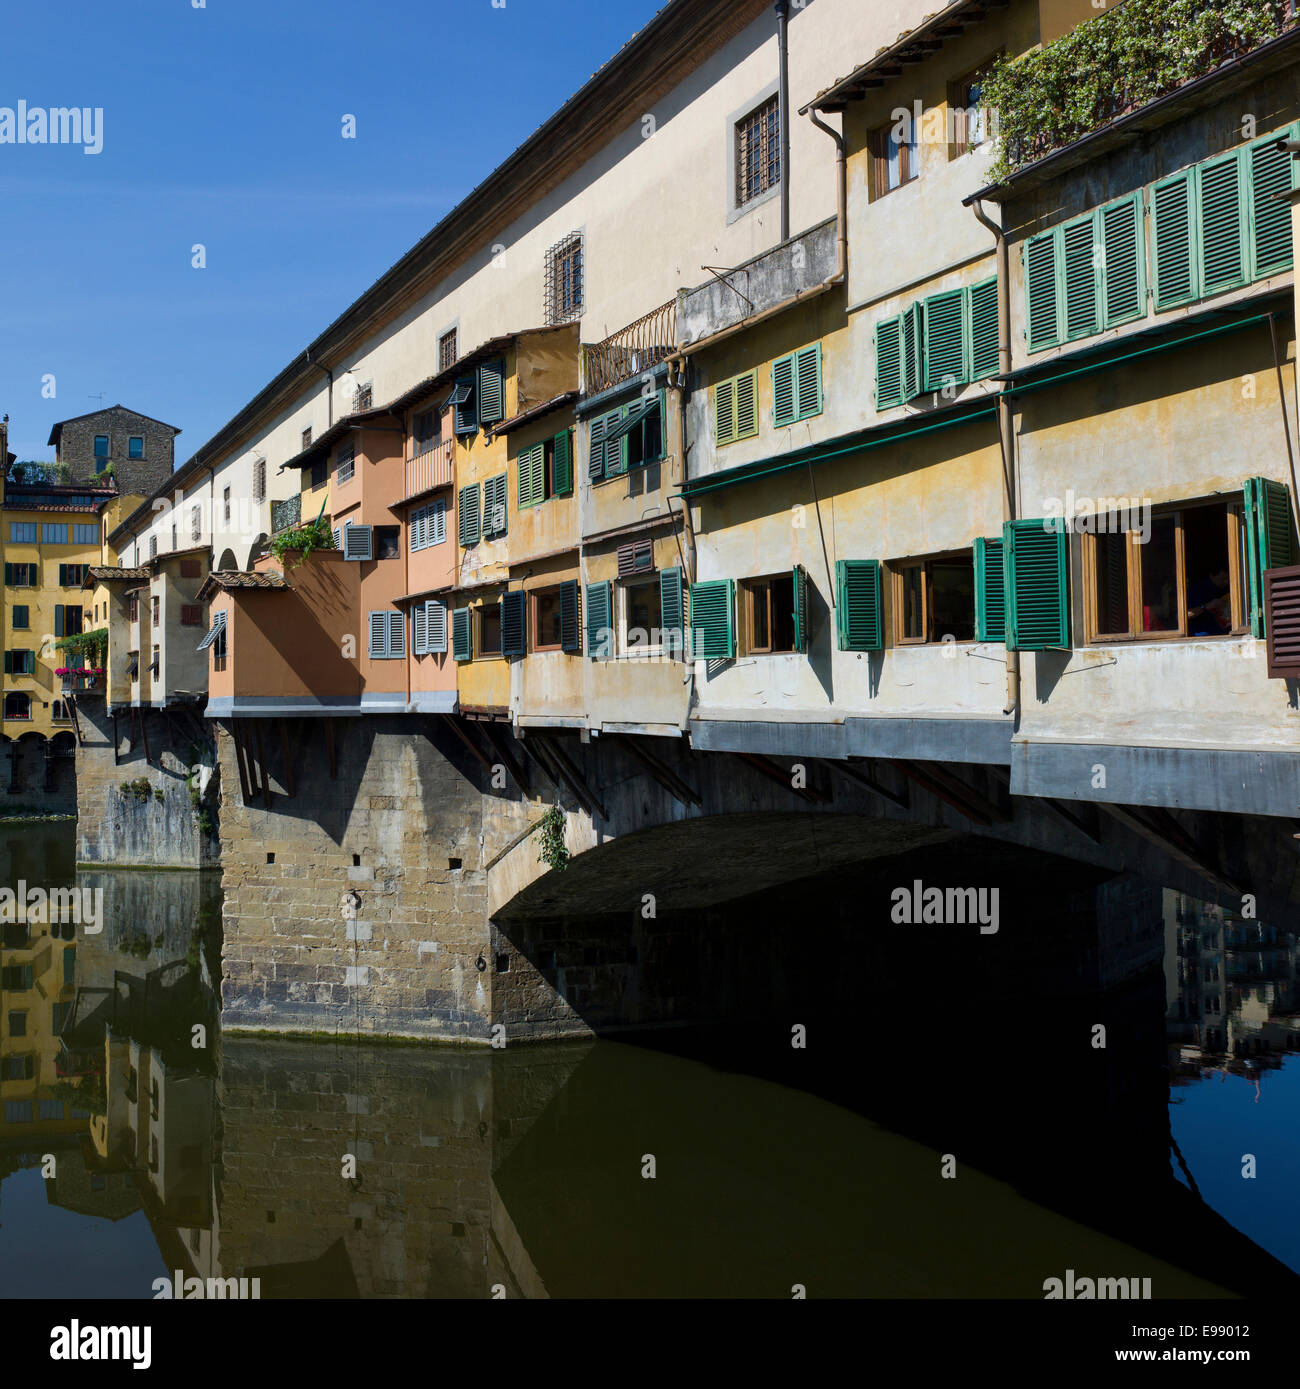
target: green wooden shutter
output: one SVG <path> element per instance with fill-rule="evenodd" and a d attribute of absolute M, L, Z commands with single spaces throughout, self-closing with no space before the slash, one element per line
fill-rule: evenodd
<path fill-rule="evenodd" d="M 1197 207 L 1199 234 L 1200 294 L 1207 295 L 1244 284 L 1246 277 L 1246 221 L 1241 176 L 1241 151 L 1199 166 Z"/>
<path fill-rule="evenodd" d="M 1188 170 L 1155 183 L 1152 188 L 1152 220 L 1155 303 L 1158 311 L 1189 302 L 1199 296 L 1197 244 L 1193 189 L 1195 170 Z"/>
<path fill-rule="evenodd" d="M 921 392 L 921 353 L 923 337 L 922 305 L 918 303 L 906 310 L 901 317 L 902 379 L 902 398 L 904 402 L 912 400 Z"/>
<path fill-rule="evenodd" d="M 496 423 L 504 418 L 505 395 L 505 369 L 503 361 L 480 364 L 477 377 L 478 419 L 481 424 Z"/>
<path fill-rule="evenodd" d="M 683 576 L 681 566 L 676 566 L 661 571 L 660 578 L 661 608 L 661 642 L 664 650 L 673 655 L 680 655 L 684 650 L 685 621 Z"/>
<path fill-rule="evenodd" d="M 977 641 L 1005 641 L 1006 631 L 1005 580 L 1003 550 L 1003 542 L 1000 538 L 987 539 L 981 537 L 974 540 L 974 560 L 976 591 Z"/>
<path fill-rule="evenodd" d="M 571 580 L 560 584 L 560 606 L 561 650 L 568 652 L 581 652 L 581 636 L 579 602 L 579 585 L 577 581 Z"/>
<path fill-rule="evenodd" d="M 971 286 L 967 292 L 969 301 L 968 314 L 970 329 L 970 381 L 979 381 L 996 374 L 1000 366 L 998 282 L 994 277 Z"/>
<path fill-rule="evenodd" d="M 588 471 L 590 480 L 598 480 L 603 478 L 605 474 L 604 462 L 605 456 L 605 416 L 591 419 L 588 427 L 589 453 Z"/>
<path fill-rule="evenodd" d="M 58 583 L 60 587 L 64 587 L 68 586 L 68 564 L 59 564 L 58 569 Z"/>
<path fill-rule="evenodd" d="M 608 581 L 587 584 L 584 598 L 586 617 L 586 641 L 588 657 L 595 659 L 610 659 L 615 653 L 612 612 L 612 584 Z"/>
<path fill-rule="evenodd" d="M 461 547 L 469 547 L 479 542 L 481 529 L 480 518 L 479 483 L 474 483 L 461 488 L 458 494 L 457 508 L 458 516 L 458 537 Z"/>
<path fill-rule="evenodd" d="M 809 619 L 807 570 L 800 564 L 796 564 L 792 570 L 793 587 L 794 651 L 807 653 L 809 641 Z"/>
<path fill-rule="evenodd" d="M 883 648 L 883 613 L 881 567 L 879 560 L 839 560 L 836 565 L 837 602 L 836 611 L 839 649 L 847 651 L 873 651 Z"/>
<path fill-rule="evenodd" d="M 522 589 L 505 593 L 500 601 L 502 654 L 507 657 L 525 655 L 527 643 L 527 595 Z"/>
<path fill-rule="evenodd" d="M 1005 522 L 1003 533 L 1003 547 L 1006 623 L 1006 643 L 1009 649 L 1034 651 L 1070 647 L 1068 592 L 1068 536 L 1063 526 L 1048 528 L 1052 524 L 1037 518 Z"/>
<path fill-rule="evenodd" d="M 822 413 L 822 347 L 820 341 L 794 353 L 795 368 L 796 418 L 801 420 Z"/>
<path fill-rule="evenodd" d="M 1250 148 L 1248 169 L 1250 212 L 1250 278 L 1257 279 L 1292 268 L 1293 262 L 1292 221 L 1291 207 L 1285 195 L 1292 191 L 1297 162 L 1289 152 L 1277 149 L 1277 140 L 1294 134 L 1294 127 Z"/>
<path fill-rule="evenodd" d="M 627 472 L 627 436 L 623 435 L 614 440 L 607 437 L 605 445 L 605 461 L 604 470 L 606 478 L 621 475 Z M 636 402 L 606 414 L 606 435 L 611 434 Z"/>
<path fill-rule="evenodd" d="M 453 398 L 458 398 L 454 408 L 454 433 L 458 435 L 474 434 L 477 429 L 477 402 L 475 396 L 475 377 L 465 377 L 457 380 L 453 394 Z"/>
<path fill-rule="evenodd" d="M 506 535 L 508 530 L 508 485 L 506 473 L 485 480 L 483 486 L 483 509 L 482 538 L 499 538 Z"/>
<path fill-rule="evenodd" d="M 452 616 L 452 649 L 453 659 L 457 662 L 464 662 L 472 660 L 472 622 L 471 611 L 467 606 L 453 610 Z"/>
<path fill-rule="evenodd" d="M 556 496 L 571 495 L 573 488 L 572 434 L 568 428 L 555 434 L 553 441 L 553 462 L 552 471 L 553 483 Z"/>
<path fill-rule="evenodd" d="M 929 297 L 922 303 L 923 323 L 923 389 L 929 392 L 940 392 L 947 386 L 959 385 L 967 379 L 964 320 L 965 292 L 960 288 Z"/>
<path fill-rule="evenodd" d="M 1265 599 L 1263 575 L 1265 570 L 1286 567 L 1294 562 L 1290 497 L 1287 485 L 1256 476 L 1246 479 L 1243 486 L 1246 533 L 1246 559 L 1248 586 L 1249 620 L 1252 632 L 1257 638 L 1265 635 Z"/>
<path fill-rule="evenodd" d="M 1143 253 L 1143 199 L 1140 191 L 1132 197 L 1100 209 L 1098 232 L 1101 254 L 1102 294 L 1102 326 L 1110 329 L 1145 314 L 1145 257 Z"/>
<path fill-rule="evenodd" d="M 7 586 L 12 585 L 13 581 L 12 570 L 13 572 L 13 565 L 7 561 L 4 565 L 4 582 Z"/>
<path fill-rule="evenodd" d="M 55 628 L 54 634 L 57 638 L 65 635 L 65 610 L 64 605 L 55 605 L 55 620 L 54 624 Z"/>
<path fill-rule="evenodd" d="M 735 378 L 735 440 L 757 436 L 758 430 L 757 371 L 750 371 Z"/>
<path fill-rule="evenodd" d="M 794 422 L 796 416 L 795 361 L 793 353 L 774 360 L 772 364 L 773 414 L 773 423 L 775 427 L 783 427 Z"/>
<path fill-rule="evenodd" d="M 1099 329 L 1099 259 L 1096 253 L 1096 217 L 1090 216 L 1066 225 L 1061 230 L 1060 260 L 1065 323 L 1065 336 L 1067 340 L 1095 334 Z"/>
<path fill-rule="evenodd" d="M 895 317 L 878 322 L 875 331 L 876 366 L 876 410 L 881 411 L 898 405 L 902 402 L 901 317 Z"/>
<path fill-rule="evenodd" d="M 545 443 L 538 443 L 520 453 L 517 459 L 517 488 L 518 508 L 522 510 L 536 505 L 544 500 L 545 456 Z"/>
<path fill-rule="evenodd" d="M 1058 294 L 1058 231 L 1054 230 L 1034 237 L 1027 242 L 1025 254 L 1026 314 L 1029 352 L 1035 352 L 1056 346 L 1061 340 Z"/>
<path fill-rule="evenodd" d="M 719 447 L 734 442 L 736 437 L 736 415 L 735 411 L 736 379 L 731 379 L 717 384 L 714 388 L 714 413 L 715 445 Z"/>
<path fill-rule="evenodd" d="M 735 618 L 734 581 L 729 579 L 693 583 L 690 588 L 690 610 L 693 659 L 713 660 L 730 659 L 735 656 Z"/>
<path fill-rule="evenodd" d="M 13 652 L 10 650 L 5 650 L 3 654 L 4 666 L 4 674 L 13 674 Z"/>

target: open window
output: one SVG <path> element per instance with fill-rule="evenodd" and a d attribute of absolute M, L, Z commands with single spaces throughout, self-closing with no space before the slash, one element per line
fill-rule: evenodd
<path fill-rule="evenodd" d="M 477 656 L 489 658 L 502 656 L 502 629 L 500 604 L 496 602 L 487 602 L 475 608 L 476 638 L 474 644 L 474 650 Z"/>
<path fill-rule="evenodd" d="M 807 651 L 808 631 L 808 582 L 803 566 L 797 565 L 791 570 L 779 574 L 742 580 L 740 584 L 739 604 L 743 651 L 747 654 L 777 654 Z"/>
<path fill-rule="evenodd" d="M 960 552 L 922 559 L 898 561 L 891 564 L 894 583 L 894 640 L 896 645 L 915 645 L 948 641 L 974 641 L 976 634 L 975 580 L 973 552 Z"/>

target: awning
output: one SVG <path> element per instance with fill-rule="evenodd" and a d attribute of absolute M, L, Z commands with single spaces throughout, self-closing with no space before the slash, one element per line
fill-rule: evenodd
<path fill-rule="evenodd" d="M 197 647 L 195 651 L 203 651 L 209 648 L 226 627 L 226 611 L 221 611 L 215 615 L 213 624 L 203 639 Z"/>

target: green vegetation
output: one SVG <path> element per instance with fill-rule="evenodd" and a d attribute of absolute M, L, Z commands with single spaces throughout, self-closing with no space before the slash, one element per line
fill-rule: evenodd
<path fill-rule="evenodd" d="M 51 1098 L 79 1110 L 85 1110 L 95 1115 L 105 1115 L 107 1110 L 107 1099 L 105 1077 L 101 1072 L 94 1072 L 76 1079 L 59 1079 L 50 1088 Z"/>
<path fill-rule="evenodd" d="M 299 565 L 316 549 L 335 549 L 332 529 L 322 516 L 313 521 L 275 535 L 269 542 L 271 551 L 282 564 L 286 564 L 286 556 L 291 552 L 300 552 Z"/>
<path fill-rule="evenodd" d="M 119 790 L 122 795 L 140 801 L 147 801 L 153 796 L 155 789 L 147 778 L 141 777 L 132 781 L 125 781 L 120 784 Z M 161 792 L 158 798 L 161 799 Z"/>
<path fill-rule="evenodd" d="M 62 638 L 55 642 L 55 646 L 70 656 L 90 656 L 92 666 L 103 666 L 107 658 L 108 636 L 108 629 L 105 627 Z"/>
<path fill-rule="evenodd" d="M 538 822 L 534 832 L 540 835 L 538 861 L 546 863 L 553 871 L 562 871 L 568 866 L 570 855 L 565 842 L 565 825 L 564 816 L 559 806 L 555 805 L 550 808 Z"/>
<path fill-rule="evenodd" d="M 997 155 L 991 178 L 1001 180 L 1028 163 L 1076 141 L 1101 126 L 1178 88 L 1183 84 L 1280 34 L 1291 23 L 1288 0 L 1128 0 L 1044 47 L 1015 59 L 1005 55 L 994 63 L 981 90 L 981 104 L 997 112 Z"/>

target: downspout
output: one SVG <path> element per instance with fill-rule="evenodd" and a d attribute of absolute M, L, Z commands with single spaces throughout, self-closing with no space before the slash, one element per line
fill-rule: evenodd
<path fill-rule="evenodd" d="M 778 153 L 780 172 L 780 240 L 783 244 L 790 237 L 790 203 L 789 112 L 788 25 L 788 0 L 775 0 L 779 64 L 779 149 Z"/>
<path fill-rule="evenodd" d="M 684 486 L 687 476 L 685 414 L 687 394 L 685 387 L 686 364 L 677 360 L 669 369 L 668 384 L 673 393 L 676 403 L 673 424 L 673 449 L 680 462 L 680 478 L 679 487 Z M 683 497 L 683 514 L 682 537 L 685 547 L 682 557 L 686 581 L 690 583 L 696 580 L 696 548 L 688 501 Z M 667 506 L 672 510 L 670 493 Z"/>
<path fill-rule="evenodd" d="M 985 213 L 980 200 L 976 199 L 970 205 L 978 221 L 995 236 L 996 244 L 996 268 L 998 288 L 999 337 L 999 372 L 1004 379 L 1010 376 L 1012 368 L 1009 268 L 1009 251 L 1004 230 Z M 1015 520 L 1017 515 L 1015 445 L 1011 397 L 1004 391 L 1000 391 L 997 402 L 998 428 L 1004 480 L 1004 520 Z M 1014 715 L 1018 724 L 1021 695 L 1020 652 L 1007 648 L 1006 655 L 1007 702 L 1004 713 Z"/>

